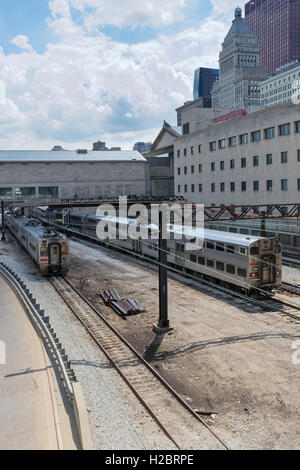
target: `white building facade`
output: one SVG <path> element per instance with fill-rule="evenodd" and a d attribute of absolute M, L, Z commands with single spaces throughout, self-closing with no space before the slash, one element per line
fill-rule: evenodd
<path fill-rule="evenodd" d="M 267 80 L 261 83 L 261 105 L 262 109 L 277 106 L 289 102 L 296 101 L 300 101 L 300 65 L 296 67 L 271 77 Z"/>
<path fill-rule="evenodd" d="M 205 127 L 196 132 L 178 137 L 174 144 L 174 163 L 175 193 L 191 201 L 207 205 L 256 204 L 285 204 L 298 202 L 300 195 L 300 106 L 289 103 L 275 108 L 263 110 L 235 119 L 218 123 L 208 121 Z"/>

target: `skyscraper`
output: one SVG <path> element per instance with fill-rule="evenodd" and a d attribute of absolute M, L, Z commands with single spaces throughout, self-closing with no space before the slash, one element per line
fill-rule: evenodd
<path fill-rule="evenodd" d="M 204 68 L 202 67 L 195 70 L 194 81 L 194 90 L 193 94 L 194 100 L 196 100 L 201 97 L 207 98 L 211 98 L 211 92 L 213 84 L 217 79 L 219 75 L 219 69 Z"/>
<path fill-rule="evenodd" d="M 260 66 L 260 54 L 258 40 L 246 24 L 242 14 L 241 8 L 236 8 L 234 14 L 235 16 L 230 29 L 223 42 L 219 58 L 220 69 L 219 80 L 213 84 L 212 93 L 212 105 L 213 109 L 218 110 L 231 111 L 241 109 L 251 112 L 260 108 L 260 83 L 268 77 L 266 70 Z"/>
<path fill-rule="evenodd" d="M 251 0 L 245 6 L 245 20 L 250 29 L 259 38 L 260 50 L 261 64 L 268 72 L 271 75 L 275 73 L 276 69 L 300 58 L 300 0 Z"/>

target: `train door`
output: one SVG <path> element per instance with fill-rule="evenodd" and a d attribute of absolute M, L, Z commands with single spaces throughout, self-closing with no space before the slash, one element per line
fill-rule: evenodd
<path fill-rule="evenodd" d="M 261 283 L 264 284 L 270 284 L 275 283 L 276 279 L 276 256 L 272 254 L 261 255 L 260 269 L 260 273 Z"/>
<path fill-rule="evenodd" d="M 61 245 L 58 243 L 50 243 L 48 247 L 49 268 L 50 272 L 59 272 L 61 264 Z"/>
<path fill-rule="evenodd" d="M 132 242 L 133 251 L 137 253 L 140 253 L 141 252 L 140 239 L 133 239 Z"/>
<path fill-rule="evenodd" d="M 185 264 L 184 253 L 184 244 L 178 243 L 175 242 L 175 263 L 179 265 L 183 265 Z"/>

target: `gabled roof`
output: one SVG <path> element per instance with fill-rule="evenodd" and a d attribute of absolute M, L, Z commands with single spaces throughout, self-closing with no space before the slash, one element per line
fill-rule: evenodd
<path fill-rule="evenodd" d="M 165 121 L 162 128 L 152 145 L 151 147 L 151 151 L 155 150 L 159 144 L 165 134 L 166 133 L 170 134 L 174 139 L 175 140 L 176 138 L 181 136 L 181 129 L 180 127 L 172 126 Z"/>

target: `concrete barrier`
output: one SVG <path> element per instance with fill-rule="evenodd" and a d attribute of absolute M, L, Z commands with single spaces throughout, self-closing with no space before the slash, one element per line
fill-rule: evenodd
<path fill-rule="evenodd" d="M 81 442 L 82 450 L 93 450 L 92 440 L 91 437 L 89 419 L 84 397 L 83 395 L 81 386 L 79 382 L 72 383 L 74 396 L 73 397 L 73 403 L 76 420 L 80 438 Z"/>

